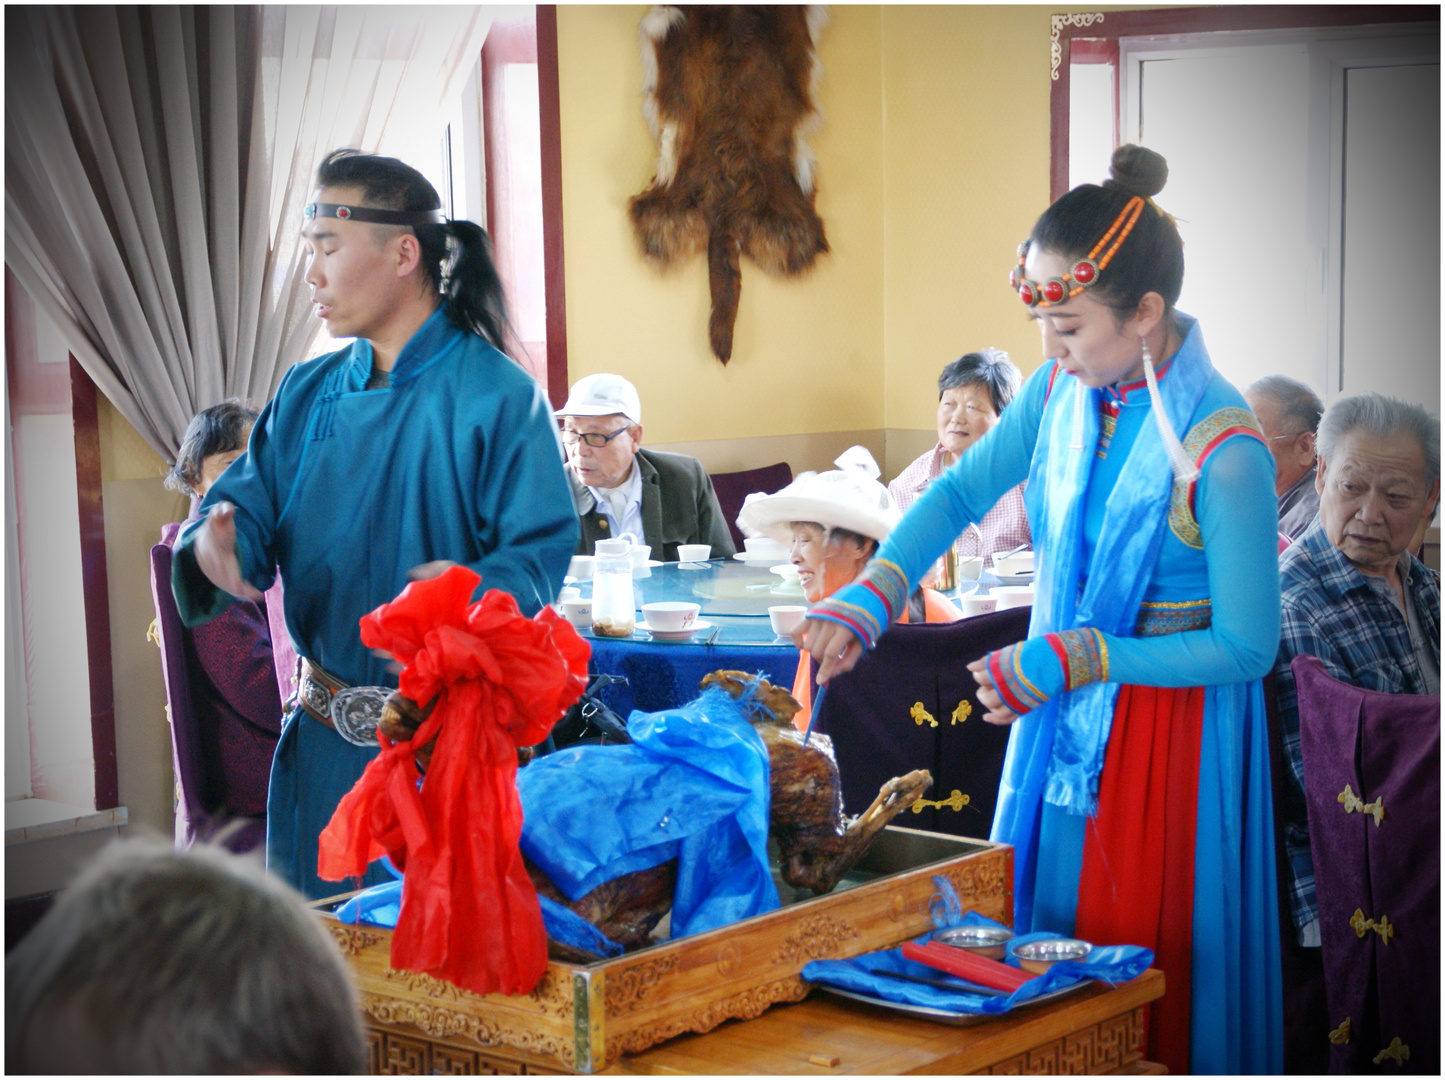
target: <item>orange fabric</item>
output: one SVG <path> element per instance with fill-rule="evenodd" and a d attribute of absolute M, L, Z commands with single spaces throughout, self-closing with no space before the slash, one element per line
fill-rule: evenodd
<path fill-rule="evenodd" d="M 386 650 L 401 663 L 400 692 L 421 704 L 437 699 L 432 712 L 409 742 L 393 743 L 380 733 L 381 752 L 341 802 L 319 841 L 318 875 L 329 881 L 362 874 L 368 863 L 388 852 L 406 873 L 401 911 L 392 941 L 391 966 L 431 974 L 478 993 L 529 993 L 546 969 L 547 949 L 539 902 L 518 848 L 523 816 L 515 782 L 518 747 L 538 744 L 585 688 L 590 648 L 567 621 L 545 606 L 535 619 L 524 618 L 511 595 L 492 589 L 473 605 L 468 602 L 481 578 L 471 569 L 456 565 L 437 578 L 409 584 L 396 599 L 361 619 L 361 639 L 369 648 Z M 418 791 L 415 752 L 437 735 L 425 785 Z"/>
<path fill-rule="evenodd" d="M 806 732 L 811 717 L 812 695 L 811 666 L 806 652 L 800 651 L 799 663 L 791 695 L 802 706 L 793 718 L 793 724 L 800 731 Z M 963 617 L 961 611 L 939 591 L 929 588 L 923 588 L 926 623 L 949 623 L 957 621 Z M 908 623 L 910 619 L 906 608 L 897 622 Z"/>
<path fill-rule="evenodd" d="M 1199 762 L 1204 696 L 1203 687 L 1176 689 L 1126 685 L 1121 687 L 1099 784 L 1099 812 L 1086 833 L 1075 930 L 1078 937 L 1102 945 L 1131 943 L 1152 949 L 1168 983 L 1165 997 L 1150 1010 L 1147 1057 L 1177 1074 L 1189 1073 L 1190 991 L 1195 838 Z"/>

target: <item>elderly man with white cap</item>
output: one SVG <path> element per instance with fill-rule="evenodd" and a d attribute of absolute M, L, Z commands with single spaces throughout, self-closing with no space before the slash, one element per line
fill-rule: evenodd
<path fill-rule="evenodd" d="M 708 473 L 699 461 L 689 456 L 641 449 L 643 431 L 639 395 L 631 382 L 615 374 L 599 373 L 585 377 L 572 386 L 567 403 L 555 414 L 562 422 L 562 435 L 581 533 L 578 553 L 590 555 L 597 540 L 626 534 L 651 547 L 653 557 L 668 561 L 677 561 L 679 544 L 710 544 L 712 558 L 731 556 L 736 552 Z"/>
<path fill-rule="evenodd" d="M 817 603 L 856 578 L 901 516 L 888 489 L 879 481 L 880 469 L 866 447 L 852 446 L 835 460 L 838 470 L 804 473 L 776 494 L 749 494 L 737 521 L 746 536 L 765 535 L 789 546 L 791 563 L 798 568 L 800 581 L 809 604 Z M 954 622 L 962 613 L 940 593 L 927 587 L 916 590 L 899 621 Z M 811 715 L 811 672 L 805 656 L 801 658 L 792 694 L 803 706 L 793 723 L 805 730 Z"/>

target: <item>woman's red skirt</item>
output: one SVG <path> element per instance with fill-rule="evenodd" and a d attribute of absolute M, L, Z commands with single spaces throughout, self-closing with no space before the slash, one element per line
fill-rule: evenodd
<path fill-rule="evenodd" d="M 1177 1074 L 1189 1074 L 1190 987 L 1198 778 L 1204 697 L 1204 688 L 1175 689 L 1124 685 L 1120 691 L 1099 785 L 1099 812 L 1086 833 L 1075 929 L 1079 937 L 1100 944 L 1133 944 L 1150 948 L 1166 978 L 1166 994 L 1150 1011 L 1146 1056 Z"/>

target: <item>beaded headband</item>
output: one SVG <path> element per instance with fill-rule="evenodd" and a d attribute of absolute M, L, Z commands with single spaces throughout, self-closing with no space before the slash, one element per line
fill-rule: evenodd
<path fill-rule="evenodd" d="M 1145 204 L 1143 197 L 1134 196 L 1128 202 L 1108 230 L 1093 247 L 1086 258 L 1080 260 L 1062 277 L 1051 278 L 1041 284 L 1024 278 L 1024 267 L 1029 242 L 1020 243 L 1018 265 L 1009 273 L 1010 286 L 1030 308 L 1055 306 L 1078 295 L 1097 282 L 1099 273 L 1109 265 L 1110 261 L 1132 230 Z"/>
<path fill-rule="evenodd" d="M 312 202 L 304 207 L 304 216 L 308 221 L 320 217 L 333 217 L 337 219 L 396 226 L 445 225 L 447 218 L 440 209 L 415 211 L 393 210 L 316 202 Z"/>

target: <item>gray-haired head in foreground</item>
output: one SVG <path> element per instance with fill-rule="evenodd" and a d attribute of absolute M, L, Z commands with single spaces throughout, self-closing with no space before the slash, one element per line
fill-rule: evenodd
<path fill-rule="evenodd" d="M 1327 462 L 1333 460 L 1336 444 L 1346 433 L 1359 428 L 1372 435 L 1387 436 L 1400 432 L 1407 432 L 1414 435 L 1423 449 L 1425 461 L 1424 481 L 1428 485 L 1440 476 L 1440 427 L 1438 417 L 1419 405 L 1376 393 L 1365 393 L 1336 400 L 1325 412 L 1317 432 L 1318 454 Z"/>
<path fill-rule="evenodd" d="M 980 351 L 968 353 L 947 365 L 939 376 L 938 389 L 940 399 L 945 391 L 975 384 L 983 386 L 988 392 L 995 412 L 1000 414 L 1011 401 L 1022 382 L 1021 372 L 1012 362 L 1006 352 L 991 347 Z"/>
<path fill-rule="evenodd" d="M 1264 377 L 1249 385 L 1244 392 L 1246 396 L 1257 394 L 1269 399 L 1278 411 L 1280 420 L 1288 429 L 1287 434 L 1297 434 L 1307 431 L 1316 433 L 1323 413 L 1323 404 L 1313 389 L 1303 382 L 1284 375 L 1277 374 Z"/>
<path fill-rule="evenodd" d="M 155 840 L 113 843 L 87 866 L 6 960 L 6 1071 L 61 1073 L 362 1073 L 365 1069 L 365 1041 L 350 973 L 336 945 L 296 892 L 263 872 L 255 861 L 203 846 L 180 852 Z"/>

